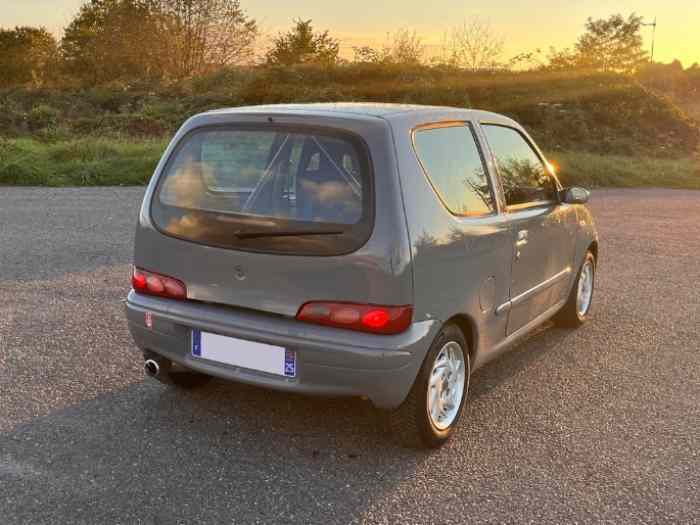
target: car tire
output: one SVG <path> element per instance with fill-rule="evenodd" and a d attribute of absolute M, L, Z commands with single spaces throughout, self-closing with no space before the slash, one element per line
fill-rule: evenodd
<path fill-rule="evenodd" d="M 150 353 L 144 353 L 144 360 L 153 359 L 157 360 L 160 369 L 158 374 L 154 376 L 147 374 L 147 376 L 164 384 L 187 390 L 197 388 L 208 384 L 214 377 L 174 365 L 170 360 Z"/>
<path fill-rule="evenodd" d="M 595 285 L 596 259 L 592 252 L 588 251 L 578 272 L 576 280 L 567 300 L 567 301 L 560 311 L 554 316 L 554 322 L 560 326 L 570 328 L 577 328 L 586 322 L 589 316 L 594 293 Z"/>
<path fill-rule="evenodd" d="M 402 404 L 389 414 L 389 425 L 394 439 L 401 445 L 413 448 L 436 448 L 442 446 L 454 433 L 458 425 L 468 394 L 471 369 L 468 345 L 461 330 L 455 325 L 449 324 L 444 326 L 433 342 L 430 348 L 409 394 Z"/>

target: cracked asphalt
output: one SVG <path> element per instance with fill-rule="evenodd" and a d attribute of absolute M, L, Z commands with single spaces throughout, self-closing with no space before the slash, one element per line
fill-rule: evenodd
<path fill-rule="evenodd" d="M 308 398 L 216 381 L 202 390 L 184 394 L 144 378 L 125 323 L 121 304 L 127 290 L 134 227 L 142 188 L 36 189 L 2 187 L 0 191 L 0 518 L 2 524 L 230 523 L 700 523 L 700 192 L 663 190 L 598 190 L 591 203 L 601 234 L 601 257 L 591 323 L 574 332 L 545 326 L 510 352 L 474 374 L 470 402 L 458 435 L 440 451 L 418 452 L 397 448 L 386 435 L 381 417 L 362 400 Z"/>

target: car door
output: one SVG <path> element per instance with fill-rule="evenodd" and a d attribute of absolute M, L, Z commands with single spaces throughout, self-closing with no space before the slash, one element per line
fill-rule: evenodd
<path fill-rule="evenodd" d="M 575 212 L 572 207 L 560 203 L 559 194 L 560 185 L 533 143 L 521 130 L 499 124 L 482 123 L 481 126 L 495 161 L 504 199 L 514 247 L 511 276 L 510 300 L 497 308 L 499 315 L 508 315 L 507 334 L 511 334 L 551 309 L 565 298 L 573 272 L 572 265 L 575 246 Z"/>
<path fill-rule="evenodd" d="M 418 126 L 413 131 L 413 146 L 422 171 L 415 177 L 403 177 L 410 234 L 414 240 L 413 257 L 417 320 L 423 317 L 448 319 L 457 314 L 466 314 L 478 324 L 478 348 L 490 349 L 504 339 L 507 317 L 495 315 L 496 306 L 507 300 L 509 292 L 512 253 L 511 232 L 495 191 L 493 175 L 487 167 L 488 152 L 483 150 L 473 123 L 452 121 Z M 410 173 L 410 155 L 401 155 L 406 162 L 403 173 Z M 434 193 L 437 198 L 431 198 L 429 193 Z"/>

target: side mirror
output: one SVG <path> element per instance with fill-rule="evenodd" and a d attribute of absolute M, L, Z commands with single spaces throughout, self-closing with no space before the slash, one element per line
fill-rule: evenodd
<path fill-rule="evenodd" d="M 587 189 L 580 187 L 573 186 L 575 187 L 566 188 L 560 192 L 560 198 L 562 203 L 573 204 L 583 204 L 587 203 L 590 197 L 590 193 Z"/>

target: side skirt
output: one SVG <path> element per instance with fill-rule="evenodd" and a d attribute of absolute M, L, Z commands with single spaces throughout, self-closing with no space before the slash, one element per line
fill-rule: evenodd
<path fill-rule="evenodd" d="M 567 299 L 565 298 L 551 307 L 528 323 L 517 330 L 487 351 L 477 356 L 472 367 L 472 372 L 511 349 L 514 344 L 529 333 L 535 328 L 548 320 L 558 312 L 564 305 Z"/>

